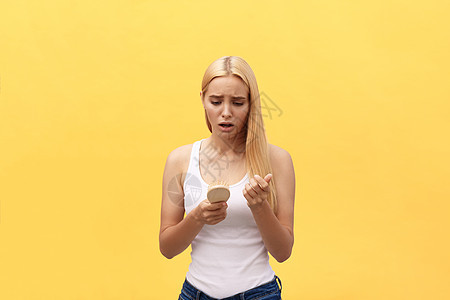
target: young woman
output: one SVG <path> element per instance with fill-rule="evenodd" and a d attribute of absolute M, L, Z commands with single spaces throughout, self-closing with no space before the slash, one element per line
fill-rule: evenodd
<path fill-rule="evenodd" d="M 281 282 L 270 266 L 268 252 L 280 263 L 290 258 L 294 240 L 293 228 L 294 214 L 295 182 L 293 163 L 288 152 L 279 147 L 268 144 L 264 128 L 258 88 L 254 73 L 245 60 L 235 56 L 226 56 L 216 60 L 207 69 L 204 75 L 200 94 L 205 113 L 206 123 L 211 133 L 209 137 L 175 149 L 168 156 L 164 170 L 161 214 L 160 251 L 167 259 L 182 253 L 190 244 L 192 261 L 186 276 L 179 299 L 281 299 Z M 206 197 L 208 185 L 218 180 L 224 181 L 229 185 L 230 195 L 228 201 L 212 203 Z"/>

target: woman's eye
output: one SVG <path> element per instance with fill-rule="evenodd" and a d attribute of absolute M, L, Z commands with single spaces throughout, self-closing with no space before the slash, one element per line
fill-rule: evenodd
<path fill-rule="evenodd" d="M 211 101 L 211 104 L 214 105 L 220 105 L 221 103 L 221 101 Z M 234 102 L 233 104 L 238 106 L 242 106 L 244 104 L 241 102 Z"/>

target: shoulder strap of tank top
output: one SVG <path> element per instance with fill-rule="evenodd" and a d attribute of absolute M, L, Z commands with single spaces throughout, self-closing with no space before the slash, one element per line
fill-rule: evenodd
<path fill-rule="evenodd" d="M 191 152 L 189 165 L 188 170 L 187 172 L 194 175 L 198 176 L 199 174 L 199 153 L 200 147 L 202 140 L 201 140 L 194 142 Z"/>

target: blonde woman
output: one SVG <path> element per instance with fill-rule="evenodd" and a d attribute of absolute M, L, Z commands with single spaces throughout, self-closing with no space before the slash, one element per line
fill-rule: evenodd
<path fill-rule="evenodd" d="M 294 240 L 293 228 L 294 214 L 295 182 L 293 163 L 288 152 L 279 147 L 268 144 L 264 128 L 258 88 L 254 73 L 245 60 L 236 56 L 226 56 L 216 60 L 207 69 L 204 75 L 200 94 L 205 113 L 206 122 L 211 135 L 194 143 L 177 148 L 168 155 L 163 176 L 163 183 L 160 232 L 159 239 L 161 253 L 169 259 L 179 254 L 191 245 L 191 263 L 184 282 L 179 299 L 281 299 L 281 282 L 269 264 L 268 252 L 280 263 L 290 258 Z M 224 181 L 229 186 L 230 194 L 228 201 L 211 203 L 206 196 L 208 186 L 218 180 Z"/>

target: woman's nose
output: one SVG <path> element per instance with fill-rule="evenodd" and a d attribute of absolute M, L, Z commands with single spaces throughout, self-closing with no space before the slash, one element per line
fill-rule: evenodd
<path fill-rule="evenodd" d="M 231 108 L 229 104 L 224 104 L 222 114 L 223 117 L 230 116 L 231 116 Z"/>

